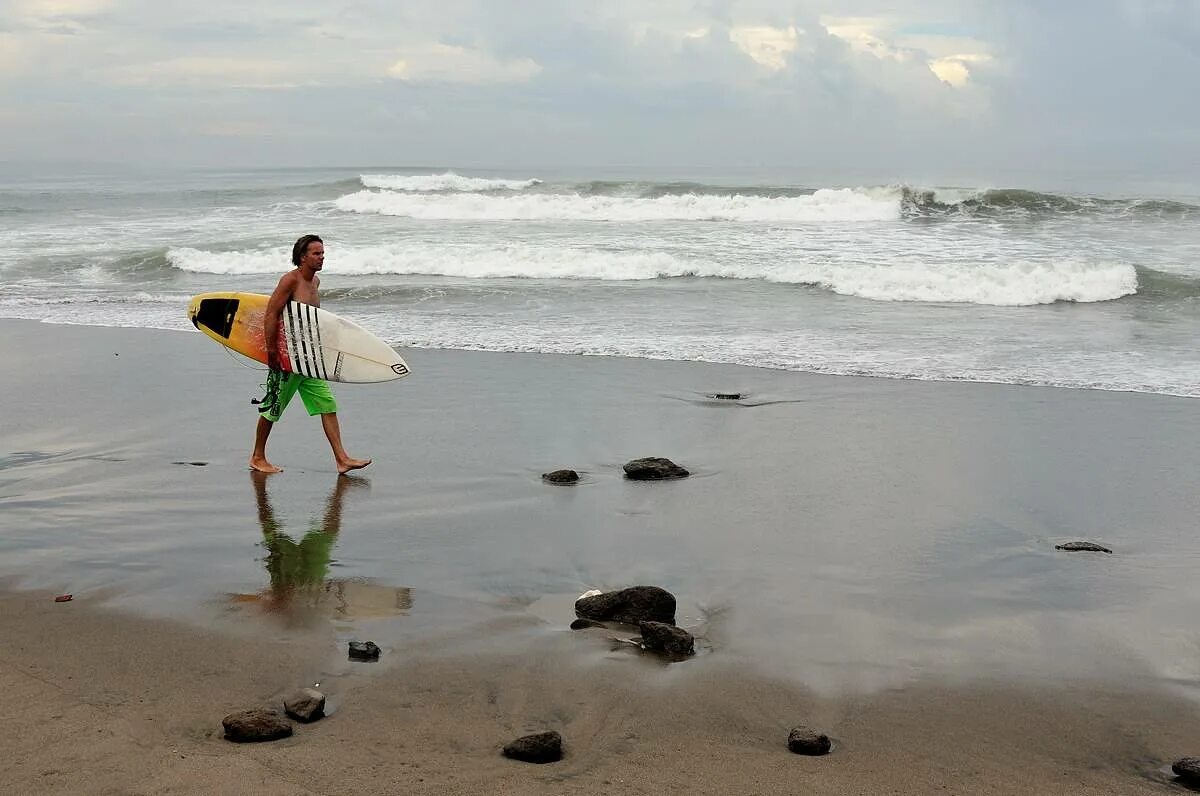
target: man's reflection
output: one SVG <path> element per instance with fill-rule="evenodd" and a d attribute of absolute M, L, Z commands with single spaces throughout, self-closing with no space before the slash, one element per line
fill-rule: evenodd
<path fill-rule="evenodd" d="M 393 615 L 406 612 L 411 605 L 411 594 L 407 588 L 386 587 L 364 582 L 329 579 L 329 566 L 341 527 L 344 498 L 349 490 L 369 487 L 369 481 L 358 476 L 342 475 L 337 477 L 322 515 L 311 519 L 306 533 L 298 542 L 287 534 L 276 516 L 267 494 L 268 474 L 250 471 L 266 556 L 263 560 L 269 577 L 269 586 L 262 594 L 249 598 L 271 612 L 281 614 L 290 622 L 302 622 L 333 615 L 343 618 Z"/>

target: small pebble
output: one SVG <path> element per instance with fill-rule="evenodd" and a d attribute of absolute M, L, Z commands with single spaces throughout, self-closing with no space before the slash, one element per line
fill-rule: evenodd
<path fill-rule="evenodd" d="M 1071 552 L 1101 552 L 1110 554 L 1114 551 L 1100 545 L 1090 542 L 1076 541 L 1054 546 L 1056 550 Z"/>
<path fill-rule="evenodd" d="M 64 594 L 55 597 L 54 600 L 57 603 L 68 602 L 73 599 L 73 594 Z"/>
<path fill-rule="evenodd" d="M 806 726 L 799 726 L 792 729 L 789 734 L 787 744 L 790 751 L 797 754 L 817 756 L 827 754 L 831 748 L 831 742 L 827 735 L 818 733 Z"/>
<path fill-rule="evenodd" d="M 301 688 L 290 693 L 283 700 L 284 710 L 287 715 L 302 722 L 311 722 L 323 717 L 326 698 L 322 693 L 312 688 Z"/>
<path fill-rule="evenodd" d="M 379 647 L 372 641 L 362 642 L 353 641 L 349 643 L 349 658 L 352 660 L 376 660 L 380 657 L 381 651 Z"/>
<path fill-rule="evenodd" d="M 503 755 L 508 758 L 536 764 L 542 764 L 554 762 L 562 759 L 563 753 L 563 742 L 560 734 L 554 730 L 521 737 L 511 742 L 503 748 Z"/>
<path fill-rule="evenodd" d="M 1200 757 L 1186 757 L 1175 761 L 1172 766 L 1172 770 L 1182 781 L 1192 785 L 1200 785 Z"/>
<path fill-rule="evenodd" d="M 275 710 L 253 709 L 228 715 L 222 721 L 226 739 L 236 742 L 256 742 L 276 740 L 292 735 L 293 729 L 291 723 Z"/>
<path fill-rule="evenodd" d="M 579 476 L 576 471 L 569 469 L 562 469 L 542 474 L 542 479 L 550 483 L 562 484 L 571 483 L 575 483 L 579 480 Z"/>

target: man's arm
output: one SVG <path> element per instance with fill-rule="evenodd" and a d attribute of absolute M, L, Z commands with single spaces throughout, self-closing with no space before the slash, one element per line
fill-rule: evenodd
<path fill-rule="evenodd" d="M 294 290 L 296 277 L 294 272 L 290 272 L 281 278 L 276 288 L 269 299 L 264 318 L 264 343 L 266 350 L 268 367 L 273 370 L 279 370 L 278 337 L 279 323 L 282 312 Z"/>

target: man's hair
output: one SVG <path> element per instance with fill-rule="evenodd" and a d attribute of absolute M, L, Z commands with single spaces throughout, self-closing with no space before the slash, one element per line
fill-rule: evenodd
<path fill-rule="evenodd" d="M 292 254 L 292 261 L 294 266 L 299 266 L 302 258 L 306 252 L 309 245 L 315 242 L 319 242 L 323 243 L 322 238 L 314 234 L 309 234 L 301 237 L 297 240 L 293 247 Z"/>

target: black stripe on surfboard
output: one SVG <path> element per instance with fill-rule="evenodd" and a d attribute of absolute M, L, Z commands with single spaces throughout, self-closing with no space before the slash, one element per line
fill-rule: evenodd
<path fill-rule="evenodd" d="M 304 337 L 301 318 L 297 314 L 294 309 L 295 302 L 290 302 L 287 306 L 290 327 L 293 340 L 292 344 L 296 354 L 293 360 L 294 371 L 305 376 L 311 376 L 311 368 L 308 358 L 307 350 L 304 344 Z"/>
<path fill-rule="evenodd" d="M 313 359 L 313 353 L 311 349 L 310 334 L 303 309 L 297 315 L 297 320 L 300 333 L 299 338 L 307 371 L 305 375 L 312 377 L 316 376 Z"/>
<path fill-rule="evenodd" d="M 316 368 L 316 360 L 311 333 L 311 328 L 307 318 L 307 305 L 303 305 L 298 317 L 301 323 L 302 339 L 308 366 L 308 376 L 315 377 L 319 375 Z"/>
<path fill-rule="evenodd" d="M 301 317 L 303 320 L 304 336 L 306 348 L 309 354 L 310 372 L 312 377 L 321 378 L 319 351 L 316 345 L 313 327 L 313 320 L 311 312 L 312 306 L 305 303 L 302 307 Z"/>
<path fill-rule="evenodd" d="M 306 304 L 305 312 L 309 319 L 310 331 L 310 337 L 315 355 L 315 368 L 317 377 L 328 380 L 328 376 L 324 360 L 324 355 L 320 332 L 319 315 L 316 308 Z"/>
<path fill-rule="evenodd" d="M 320 352 L 321 365 L 324 379 L 329 381 L 328 364 L 324 351 L 322 331 L 321 328 L 320 315 L 315 307 L 313 312 L 318 344 Z"/>

